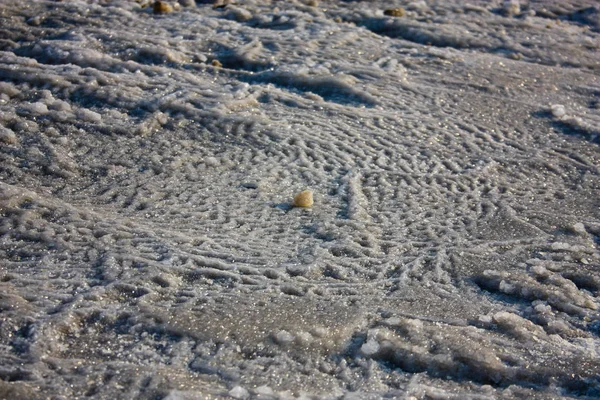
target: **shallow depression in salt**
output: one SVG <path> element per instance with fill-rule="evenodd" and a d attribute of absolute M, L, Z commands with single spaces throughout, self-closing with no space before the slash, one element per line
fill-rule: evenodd
<path fill-rule="evenodd" d="M 596 0 L 391 1 L 264 0 L 205 2 L 96 1 L 3 1 L 0 13 L 0 398 L 14 399 L 526 399 L 596 398 L 600 397 L 600 11 Z"/>

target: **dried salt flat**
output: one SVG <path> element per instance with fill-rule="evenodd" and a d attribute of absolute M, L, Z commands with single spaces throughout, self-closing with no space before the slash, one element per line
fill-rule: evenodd
<path fill-rule="evenodd" d="M 381 399 L 507 399 L 596 398 L 600 396 L 600 251 L 600 77 L 600 10 L 594 0 L 546 1 L 271 1 L 218 2 L 52 1 L 21 2 L 4 0 L 0 18 L 0 398 L 21 399 Z M 315 194 L 310 210 L 294 196 L 308 188 Z"/>

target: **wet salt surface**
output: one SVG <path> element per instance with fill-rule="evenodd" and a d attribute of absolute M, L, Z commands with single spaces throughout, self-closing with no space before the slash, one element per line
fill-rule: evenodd
<path fill-rule="evenodd" d="M 308 399 L 504 399 L 595 398 L 600 396 L 600 249 L 600 77 L 600 12 L 595 1 L 463 2 L 443 1 L 287 2 L 251 1 L 216 8 L 202 3 L 157 16 L 137 2 L 6 2 L 0 14 L 0 398 L 199 399 L 215 398 Z M 309 188 L 314 194 L 313 208 L 292 207 L 293 196 Z M 403 7 L 394 17 L 384 10 Z"/>

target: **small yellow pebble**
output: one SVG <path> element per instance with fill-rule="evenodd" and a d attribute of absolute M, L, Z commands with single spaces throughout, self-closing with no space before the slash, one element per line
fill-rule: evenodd
<path fill-rule="evenodd" d="M 153 5 L 153 11 L 155 14 L 159 14 L 170 13 L 174 10 L 172 6 L 168 3 L 164 1 L 155 1 Z"/>
<path fill-rule="evenodd" d="M 294 197 L 293 204 L 296 207 L 310 208 L 313 204 L 313 192 L 310 190 L 306 190 L 299 193 Z"/>
<path fill-rule="evenodd" d="M 393 9 L 387 9 L 384 11 L 384 15 L 388 16 L 397 17 L 401 17 L 405 15 L 405 11 L 404 8 L 397 8 Z"/>

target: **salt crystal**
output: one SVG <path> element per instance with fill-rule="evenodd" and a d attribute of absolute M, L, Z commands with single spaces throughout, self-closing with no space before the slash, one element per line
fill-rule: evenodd
<path fill-rule="evenodd" d="M 368 341 L 361 346 L 361 352 L 366 356 L 371 356 L 375 354 L 379 351 L 380 347 L 379 343 L 373 338 L 370 338 Z"/>
<path fill-rule="evenodd" d="M 573 224 L 571 228 L 572 228 L 573 232 L 580 234 L 585 234 L 587 233 L 585 227 L 583 223 L 577 223 Z"/>
<path fill-rule="evenodd" d="M 238 385 L 231 389 L 228 394 L 232 397 L 236 399 L 245 399 L 249 397 L 249 392 L 244 388 Z"/>
<path fill-rule="evenodd" d="M 275 335 L 275 339 L 277 343 L 281 345 L 285 345 L 289 344 L 293 342 L 295 338 L 292 334 L 287 331 L 283 330 L 281 330 Z"/>
<path fill-rule="evenodd" d="M 550 110 L 552 114 L 555 118 L 561 118 L 566 115 L 566 111 L 564 106 L 562 105 L 557 105 L 552 105 L 550 106 Z"/>

